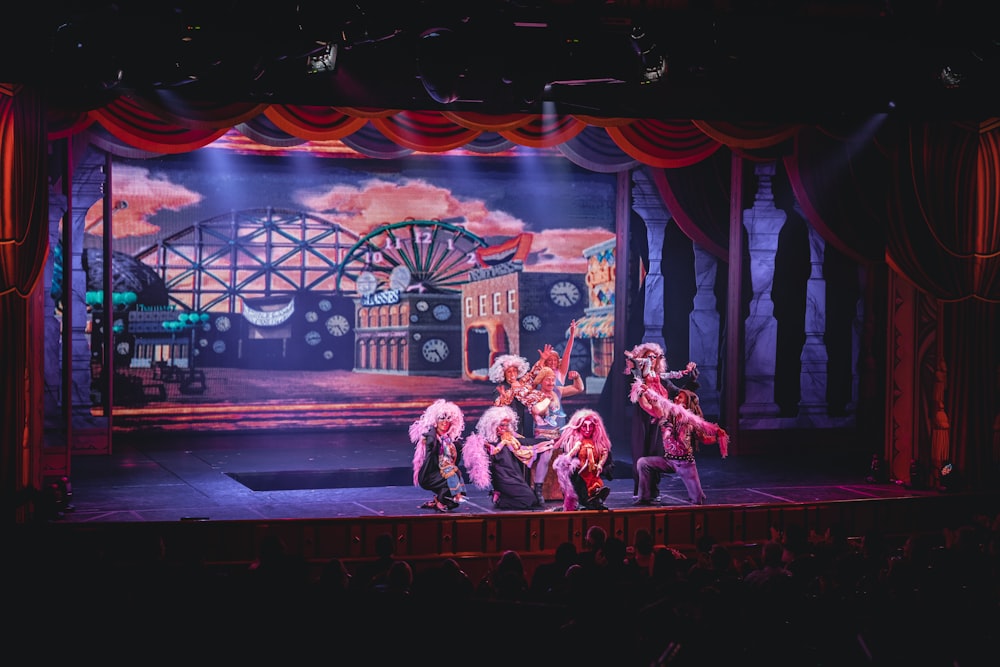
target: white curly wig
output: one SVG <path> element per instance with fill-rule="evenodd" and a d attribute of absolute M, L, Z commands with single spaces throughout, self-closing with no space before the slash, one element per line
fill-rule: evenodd
<path fill-rule="evenodd" d="M 491 407 L 484 411 L 477 424 L 476 428 L 476 432 L 487 441 L 495 444 L 499 439 L 497 433 L 497 429 L 504 420 L 509 420 L 512 432 L 517 432 L 518 426 L 518 418 L 516 412 L 508 406 L 501 406 L 499 407 Z"/>
<path fill-rule="evenodd" d="M 438 399 L 426 408 L 422 416 L 411 424 L 408 431 L 411 442 L 415 445 L 413 461 L 414 477 L 414 484 L 417 484 L 417 474 L 423 463 L 426 453 L 423 444 L 423 437 L 427 432 L 435 429 L 437 420 L 440 415 L 446 415 L 451 421 L 447 434 L 452 440 L 457 443 L 465 429 L 464 413 L 455 403 L 442 399 Z"/>
<path fill-rule="evenodd" d="M 511 366 L 517 367 L 518 371 L 518 378 L 524 375 L 529 371 L 530 366 L 527 360 L 523 357 L 517 355 L 506 354 L 497 356 L 489 371 L 488 376 L 491 381 L 498 384 L 505 380 L 504 375 L 507 368 Z"/>
<path fill-rule="evenodd" d="M 633 373 L 637 364 L 634 360 L 641 359 L 647 354 L 651 352 L 660 355 L 656 362 L 656 367 L 648 370 L 657 374 L 663 373 L 667 371 L 667 365 L 662 347 L 658 344 L 654 342 L 645 342 L 637 345 L 625 352 L 626 362 L 625 374 Z"/>

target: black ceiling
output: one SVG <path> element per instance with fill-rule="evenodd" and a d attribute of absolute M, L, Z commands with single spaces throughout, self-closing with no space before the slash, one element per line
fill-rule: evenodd
<path fill-rule="evenodd" d="M 102 2 L 40 0 L 26 9 L 30 16 L 20 29 L 10 22 L 0 49 L 0 80 L 41 85 L 53 106 L 88 109 L 131 91 L 191 102 L 256 102 L 375 108 L 540 113 L 547 99 L 561 112 L 600 116 L 791 120 L 881 112 L 894 103 L 898 113 L 968 119 L 1000 115 L 997 72 L 1000 67 L 1000 27 L 976 3 L 870 0 L 838 2 L 779 0 L 585 0 L 471 0 L 461 3 L 420 0 L 373 0 L 353 2 L 160 2 L 153 0 Z M 337 45 L 333 71 L 309 71 L 326 44 Z M 666 73 L 655 81 L 644 80 L 645 67 L 659 56 L 665 59 Z"/>

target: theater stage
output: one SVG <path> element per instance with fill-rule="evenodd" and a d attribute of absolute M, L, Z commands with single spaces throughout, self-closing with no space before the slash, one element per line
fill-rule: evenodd
<path fill-rule="evenodd" d="M 431 494 L 412 485 L 412 446 L 402 430 L 382 430 L 187 435 L 179 431 L 161 435 L 115 436 L 112 455 L 75 456 L 72 461 L 72 509 L 59 520 L 75 523 L 201 520 L 216 521 L 424 516 L 439 516 L 437 512 L 418 508 Z M 717 447 L 706 447 L 697 461 L 710 506 L 746 506 L 876 500 L 940 495 L 934 490 L 913 490 L 899 483 L 867 481 L 870 461 L 861 454 L 787 454 L 719 457 Z M 630 458 L 626 452 L 614 452 L 615 465 L 607 505 L 611 511 L 646 511 L 634 505 Z M 469 500 L 448 517 L 506 513 L 493 508 L 486 491 L 470 486 Z M 655 509 L 690 508 L 681 480 L 670 476 L 661 485 L 661 505 Z M 545 510 L 556 510 L 561 503 L 551 500 Z"/>
<path fill-rule="evenodd" d="M 112 455 L 75 455 L 72 461 L 72 509 L 43 522 L 62 534 L 88 537 L 86 544 L 137 544 L 148 534 L 165 540 L 169 549 L 196 554 L 203 563 L 240 570 L 252 562 L 264 535 L 276 534 L 317 568 L 334 556 L 352 566 L 376 555 L 375 542 L 382 533 L 393 535 L 397 554 L 418 568 L 438 562 L 444 556 L 457 558 L 469 574 L 482 575 L 507 548 L 520 552 L 528 568 L 551 557 L 559 543 L 570 540 L 580 548 L 589 525 L 598 524 L 628 544 L 639 527 L 651 531 L 655 541 L 691 554 L 706 541 L 724 542 L 757 554 L 763 541 L 794 524 L 821 535 L 833 527 L 856 539 L 872 531 L 901 540 L 914 531 L 933 532 L 967 521 L 977 513 L 995 514 L 1000 508 L 999 497 L 911 488 L 900 483 L 868 481 L 870 453 L 817 453 L 814 441 L 777 455 L 732 456 L 722 461 L 716 448 L 704 448 L 698 464 L 708 503 L 700 507 L 688 504 L 681 481 L 671 476 L 662 481 L 660 506 L 635 507 L 630 459 L 617 452 L 607 511 L 561 511 L 560 501 L 550 501 L 545 509 L 528 512 L 497 511 L 490 503 L 487 491 L 470 487 L 469 500 L 447 515 L 419 507 L 431 494 L 412 485 L 412 448 L 404 430 L 279 432 L 250 432 L 193 436 L 176 431 L 160 435 L 116 436 Z"/>

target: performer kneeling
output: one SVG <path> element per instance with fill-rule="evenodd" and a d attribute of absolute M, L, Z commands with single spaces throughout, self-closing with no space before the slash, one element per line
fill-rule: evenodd
<path fill-rule="evenodd" d="M 517 433 L 518 421 L 516 412 L 509 406 L 496 406 L 486 409 L 477 424 L 475 432 L 468 438 L 463 449 L 462 464 L 469 473 L 470 481 L 479 488 L 491 489 L 493 506 L 506 510 L 522 510 L 535 509 L 542 506 L 531 485 L 531 465 L 539 454 L 553 448 L 553 441 L 522 437 Z"/>
<path fill-rule="evenodd" d="M 457 404 L 439 398 L 427 408 L 420 418 L 409 427 L 409 436 L 415 447 L 413 462 L 413 484 L 434 493 L 435 497 L 420 507 L 445 512 L 455 510 L 464 499 L 465 486 L 461 472 L 458 467 L 459 454 L 457 445 L 465 428 L 464 416 Z"/>
<path fill-rule="evenodd" d="M 604 485 L 603 477 L 610 478 L 611 443 L 601 416 L 596 411 L 589 409 L 580 409 L 573 414 L 556 442 L 556 450 L 561 452 L 553 463 L 563 492 L 563 509 L 569 511 L 575 510 L 581 506 L 586 509 L 608 509 L 604 503 L 611 490 Z"/>

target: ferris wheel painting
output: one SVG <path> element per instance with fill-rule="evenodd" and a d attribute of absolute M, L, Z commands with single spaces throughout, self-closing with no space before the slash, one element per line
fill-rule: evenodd
<path fill-rule="evenodd" d="M 453 221 L 407 219 L 402 221 L 380 225 L 366 234 L 347 250 L 337 278 L 337 290 L 343 292 L 355 291 L 362 295 L 390 289 L 402 292 L 435 293 L 459 293 L 462 284 L 468 282 L 470 271 L 480 266 L 476 250 L 487 247 L 487 241 Z"/>

